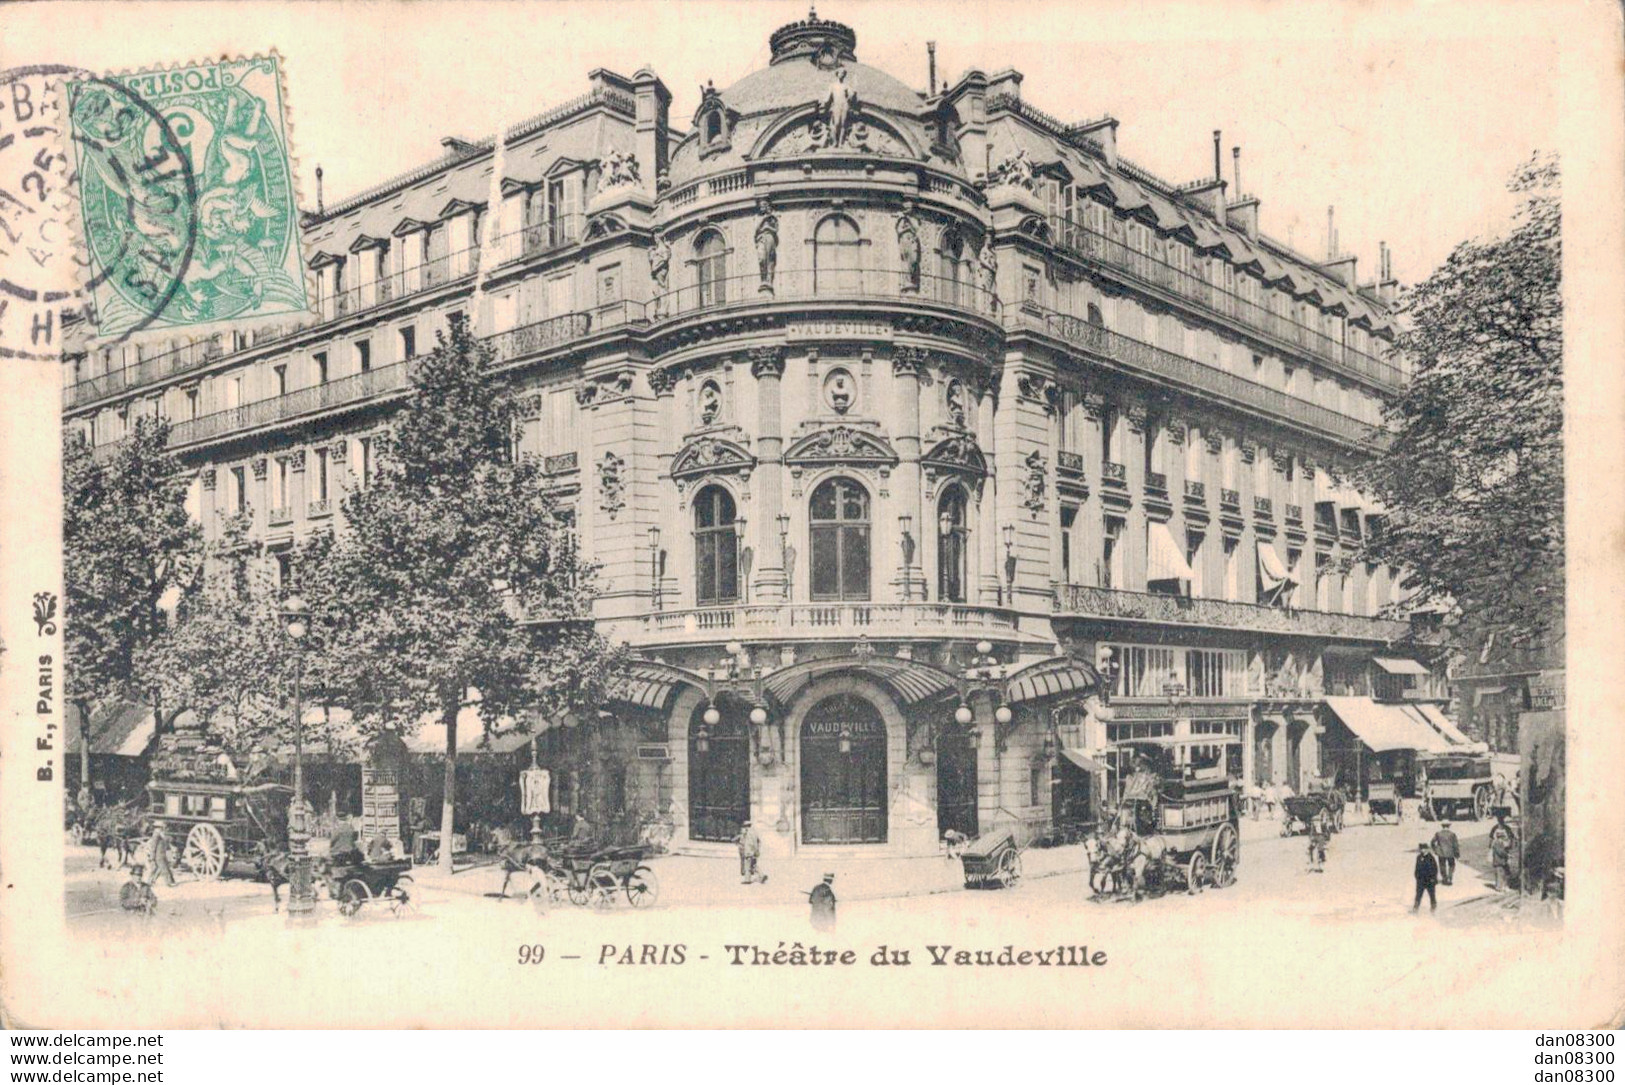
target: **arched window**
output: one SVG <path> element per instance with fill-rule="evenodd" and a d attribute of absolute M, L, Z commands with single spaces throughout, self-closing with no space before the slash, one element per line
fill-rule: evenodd
<path fill-rule="evenodd" d="M 713 143 L 721 139 L 722 133 L 722 120 L 720 112 L 712 111 L 706 115 L 704 123 L 705 127 L 705 138 L 707 143 Z"/>
<path fill-rule="evenodd" d="M 706 231 L 696 242 L 694 249 L 698 289 L 698 306 L 703 307 L 719 305 L 725 301 L 726 265 L 727 261 L 726 246 L 723 237 L 717 231 Z"/>
<path fill-rule="evenodd" d="M 694 503 L 694 531 L 696 566 L 696 601 L 699 606 L 734 602 L 739 598 L 738 545 L 735 502 L 725 489 L 713 485 L 700 491 Z"/>
<path fill-rule="evenodd" d="M 939 251 L 939 280 L 938 285 L 943 301 L 953 304 L 961 302 L 961 279 L 964 262 L 964 241 L 957 229 L 949 229 L 942 235 Z"/>
<path fill-rule="evenodd" d="M 815 293 L 857 293 L 861 287 L 861 238 L 856 222 L 844 215 L 831 215 L 820 221 L 814 233 L 813 260 Z"/>
<path fill-rule="evenodd" d="M 965 493 L 957 487 L 950 487 L 939 500 L 938 517 L 938 597 L 941 602 L 963 603 L 967 601 L 966 574 L 968 534 Z"/>
<path fill-rule="evenodd" d="M 838 478 L 825 481 L 813 492 L 810 504 L 811 534 L 811 592 L 813 600 L 866 600 L 870 598 L 870 519 L 869 496 L 863 488 L 851 479 Z"/>

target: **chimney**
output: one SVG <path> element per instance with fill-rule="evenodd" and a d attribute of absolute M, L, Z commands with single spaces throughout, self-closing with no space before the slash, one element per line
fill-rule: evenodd
<path fill-rule="evenodd" d="M 1221 158 L 1221 130 L 1213 130 L 1213 152 L 1214 168 L 1213 177 L 1216 182 L 1222 180 Z"/>
<path fill-rule="evenodd" d="M 647 64 L 635 74 L 632 81 L 635 105 L 634 149 L 643 184 L 648 191 L 654 192 L 668 165 L 670 91 Z"/>
<path fill-rule="evenodd" d="M 1071 134 L 1088 137 L 1100 146 L 1103 158 L 1109 166 L 1116 168 L 1117 162 L 1116 141 L 1115 136 L 1119 121 L 1109 116 L 1105 116 L 1097 120 L 1071 126 Z"/>
<path fill-rule="evenodd" d="M 1240 164 L 1241 160 L 1241 148 L 1237 145 L 1232 148 L 1233 164 L 1233 181 L 1236 199 L 1240 200 L 1244 194 L 1241 182 Z"/>
<path fill-rule="evenodd" d="M 927 41 L 928 59 L 928 75 L 929 97 L 935 97 L 937 84 L 936 75 L 936 47 L 934 41 Z"/>
<path fill-rule="evenodd" d="M 1021 98 L 1020 87 L 1024 77 L 1020 72 L 1012 68 L 1008 68 L 994 74 L 989 78 L 987 93 L 989 97 L 1007 96 L 1017 100 Z"/>
<path fill-rule="evenodd" d="M 1385 242 L 1380 242 L 1378 289 L 1381 299 L 1386 303 L 1392 304 L 1397 301 L 1398 287 L 1398 281 L 1393 277 L 1391 265 L 1391 250 Z"/>
<path fill-rule="evenodd" d="M 324 206 L 323 187 L 323 168 L 318 164 L 315 169 L 317 208 L 317 215 L 324 214 L 325 210 Z"/>

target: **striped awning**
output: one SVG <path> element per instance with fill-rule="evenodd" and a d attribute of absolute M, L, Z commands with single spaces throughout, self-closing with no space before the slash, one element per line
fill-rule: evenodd
<path fill-rule="evenodd" d="M 1017 704 L 1037 699 L 1079 692 L 1086 696 L 1103 692 L 1104 684 L 1099 672 L 1084 662 L 1069 657 L 1041 661 L 1011 676 L 1006 689 L 1005 700 L 1007 704 Z"/>
<path fill-rule="evenodd" d="M 776 671 L 764 680 L 764 690 L 779 704 L 786 704 L 815 678 L 843 671 L 872 679 L 886 686 L 906 704 L 913 704 L 956 689 L 955 678 L 938 668 L 915 661 L 876 656 L 867 658 L 841 657 L 813 660 Z"/>
<path fill-rule="evenodd" d="M 1149 547 L 1147 581 L 1151 583 L 1174 581 L 1182 584 L 1187 592 L 1195 577 L 1194 571 L 1165 523 L 1155 521 L 1148 524 Z"/>
<path fill-rule="evenodd" d="M 680 684 L 699 685 L 699 680 L 678 669 L 651 663 L 634 663 L 609 695 L 612 700 L 622 703 L 659 710 L 666 708 L 673 690 Z"/>

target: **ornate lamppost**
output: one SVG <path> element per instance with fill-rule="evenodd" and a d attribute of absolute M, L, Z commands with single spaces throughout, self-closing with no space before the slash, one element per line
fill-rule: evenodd
<path fill-rule="evenodd" d="M 780 546 L 780 559 L 784 577 L 784 600 L 787 604 L 792 601 L 793 554 L 788 543 L 788 536 L 790 520 L 788 513 L 782 512 L 776 516 Z"/>
<path fill-rule="evenodd" d="M 308 841 L 307 809 L 304 796 L 302 755 L 303 749 L 302 684 L 303 657 L 302 642 L 307 632 L 308 605 L 296 594 L 283 602 L 281 614 L 293 664 L 293 679 L 291 705 L 294 734 L 294 783 L 289 815 L 288 842 L 289 864 L 289 897 L 288 912 L 290 917 L 310 915 L 315 905 Z"/>
<path fill-rule="evenodd" d="M 660 539 L 660 528 L 652 524 L 648 529 L 651 569 L 651 588 L 653 608 L 657 612 L 662 610 L 662 592 L 659 543 Z"/>

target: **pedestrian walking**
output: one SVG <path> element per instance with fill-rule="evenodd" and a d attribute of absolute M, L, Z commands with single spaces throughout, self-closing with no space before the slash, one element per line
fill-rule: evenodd
<path fill-rule="evenodd" d="M 150 883 L 155 884 L 159 877 L 163 877 L 170 888 L 176 885 L 169 857 L 169 840 L 165 824 L 161 821 L 156 823 L 149 845 L 152 857 Z"/>
<path fill-rule="evenodd" d="M 1416 913 L 1419 909 L 1424 892 L 1430 901 L 1430 912 L 1436 912 L 1437 906 L 1436 889 L 1439 871 L 1437 861 L 1428 843 L 1421 843 L 1414 867 L 1415 895 L 1412 911 Z"/>
<path fill-rule="evenodd" d="M 1447 886 L 1452 885 L 1456 863 L 1460 855 L 1460 843 L 1449 822 L 1443 822 L 1431 841 L 1432 849 L 1438 861 L 1441 884 Z"/>
<path fill-rule="evenodd" d="M 808 892 L 811 914 L 810 919 L 814 929 L 823 932 L 833 931 L 836 926 L 836 910 L 837 900 L 833 890 L 834 873 L 826 873 L 821 882 Z"/>
<path fill-rule="evenodd" d="M 1499 892 L 1511 887 L 1515 882 L 1512 864 L 1512 858 L 1515 840 L 1512 830 L 1506 823 L 1503 815 L 1498 815 L 1496 826 L 1491 830 L 1490 837 L 1491 854 L 1494 876 L 1494 889 Z"/>
<path fill-rule="evenodd" d="M 760 884 L 767 882 L 767 876 L 759 871 L 758 866 L 761 849 L 761 842 L 750 821 L 746 820 L 743 824 L 737 839 L 740 861 L 741 884 Z"/>
<path fill-rule="evenodd" d="M 1246 803 L 1252 820 L 1258 820 L 1263 802 L 1263 792 L 1259 785 L 1255 782 L 1247 785 L 1244 792 Z"/>
<path fill-rule="evenodd" d="M 1311 818 L 1308 846 L 1309 868 L 1310 872 L 1324 872 L 1327 851 L 1330 835 L 1330 820 L 1325 811 L 1321 809 Z"/>

